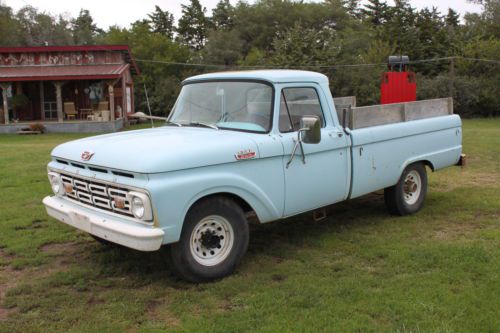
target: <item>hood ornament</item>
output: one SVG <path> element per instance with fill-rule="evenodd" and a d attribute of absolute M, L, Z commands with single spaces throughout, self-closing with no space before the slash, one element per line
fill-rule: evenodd
<path fill-rule="evenodd" d="M 85 151 L 81 154 L 81 159 L 84 161 L 88 161 L 92 158 L 94 154 L 93 152 Z"/>

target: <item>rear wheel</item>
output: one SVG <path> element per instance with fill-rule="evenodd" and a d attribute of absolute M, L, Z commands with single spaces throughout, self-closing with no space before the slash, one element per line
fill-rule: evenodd
<path fill-rule="evenodd" d="M 384 192 L 384 197 L 386 205 L 390 213 L 401 216 L 416 213 L 423 207 L 427 190 L 427 175 L 425 165 L 421 163 L 414 163 L 405 168 L 400 179 L 396 185 L 385 189 Z"/>
<path fill-rule="evenodd" d="M 233 200 L 222 197 L 211 197 L 196 204 L 189 211 L 186 217 L 179 242 L 172 245 L 170 253 L 174 269 L 179 276 L 191 282 L 201 282 L 214 280 L 228 275 L 233 272 L 247 250 L 249 238 L 248 224 L 243 211 Z"/>

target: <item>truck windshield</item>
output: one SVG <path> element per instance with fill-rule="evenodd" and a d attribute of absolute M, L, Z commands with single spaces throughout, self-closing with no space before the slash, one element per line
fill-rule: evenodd
<path fill-rule="evenodd" d="M 170 122 L 186 126 L 197 126 L 201 125 L 220 129 L 239 130 L 264 133 L 269 131 L 271 126 L 272 104 L 272 97 L 273 91 L 270 85 L 256 82 L 228 81 L 219 81 L 215 82 L 205 82 L 193 83 L 184 85 L 169 117 Z"/>

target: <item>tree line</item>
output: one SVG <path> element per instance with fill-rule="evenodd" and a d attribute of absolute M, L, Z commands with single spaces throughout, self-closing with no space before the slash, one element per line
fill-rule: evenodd
<path fill-rule="evenodd" d="M 455 111 L 464 116 L 500 116 L 500 0 L 471 0 L 482 8 L 480 13 L 467 13 L 462 17 L 451 8 L 444 14 L 434 8 L 414 9 L 408 0 L 396 0 L 392 6 L 381 0 L 370 0 L 362 6 L 359 0 L 325 0 L 321 2 L 308 2 L 288 0 L 259 0 L 253 3 L 240 1 L 233 5 L 227 0 L 220 0 L 210 13 L 196 0 L 191 1 L 182 7 L 182 13 L 176 22 L 174 15 L 158 6 L 142 20 L 135 21 L 128 27 L 112 26 L 104 30 L 97 26 L 88 10 L 82 9 L 77 17 L 54 16 L 31 6 L 25 6 L 16 12 L 0 2 L 0 46 L 99 44 L 129 44 L 143 74 L 136 79 L 136 101 L 138 110 L 146 110 L 146 105 L 143 84 L 147 87 L 153 112 L 162 115 L 167 114 L 175 101 L 182 80 L 188 76 L 210 71 L 241 68 L 299 68 L 324 72 L 330 79 L 333 96 L 357 95 L 359 105 L 376 104 L 379 100 L 380 79 L 389 55 L 408 55 L 411 60 L 418 60 L 410 66 L 417 74 L 417 93 L 419 99 L 453 96 L 455 100 Z M 490 62 L 473 59 L 489 59 L 497 62 Z M 188 63 L 194 66 L 184 66 L 177 63 Z"/>

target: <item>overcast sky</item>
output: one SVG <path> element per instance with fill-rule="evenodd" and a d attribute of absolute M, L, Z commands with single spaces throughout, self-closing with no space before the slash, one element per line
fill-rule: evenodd
<path fill-rule="evenodd" d="M 64 13 L 75 18 L 82 7 L 89 10 L 97 25 L 101 28 L 106 28 L 112 25 L 118 25 L 122 27 L 128 27 L 130 23 L 140 19 L 146 18 L 147 14 L 153 11 L 157 4 L 163 9 L 173 13 L 177 20 L 181 14 L 181 4 L 187 4 L 190 0 L 90 0 L 82 1 L 60 0 L 0 0 L 0 1 L 16 10 L 28 4 L 54 15 Z M 462 15 L 467 12 L 479 12 L 482 7 L 468 3 L 467 0 L 410 0 L 411 5 L 419 9 L 426 7 L 437 6 L 442 13 L 446 13 L 449 7 L 457 11 Z M 219 0 L 200 0 L 201 4 L 206 7 L 209 14 Z M 235 4 L 238 0 L 231 0 L 231 4 Z M 393 0 L 387 0 L 388 3 L 393 4 Z M 249 0 L 250 3 L 255 1 Z"/>

